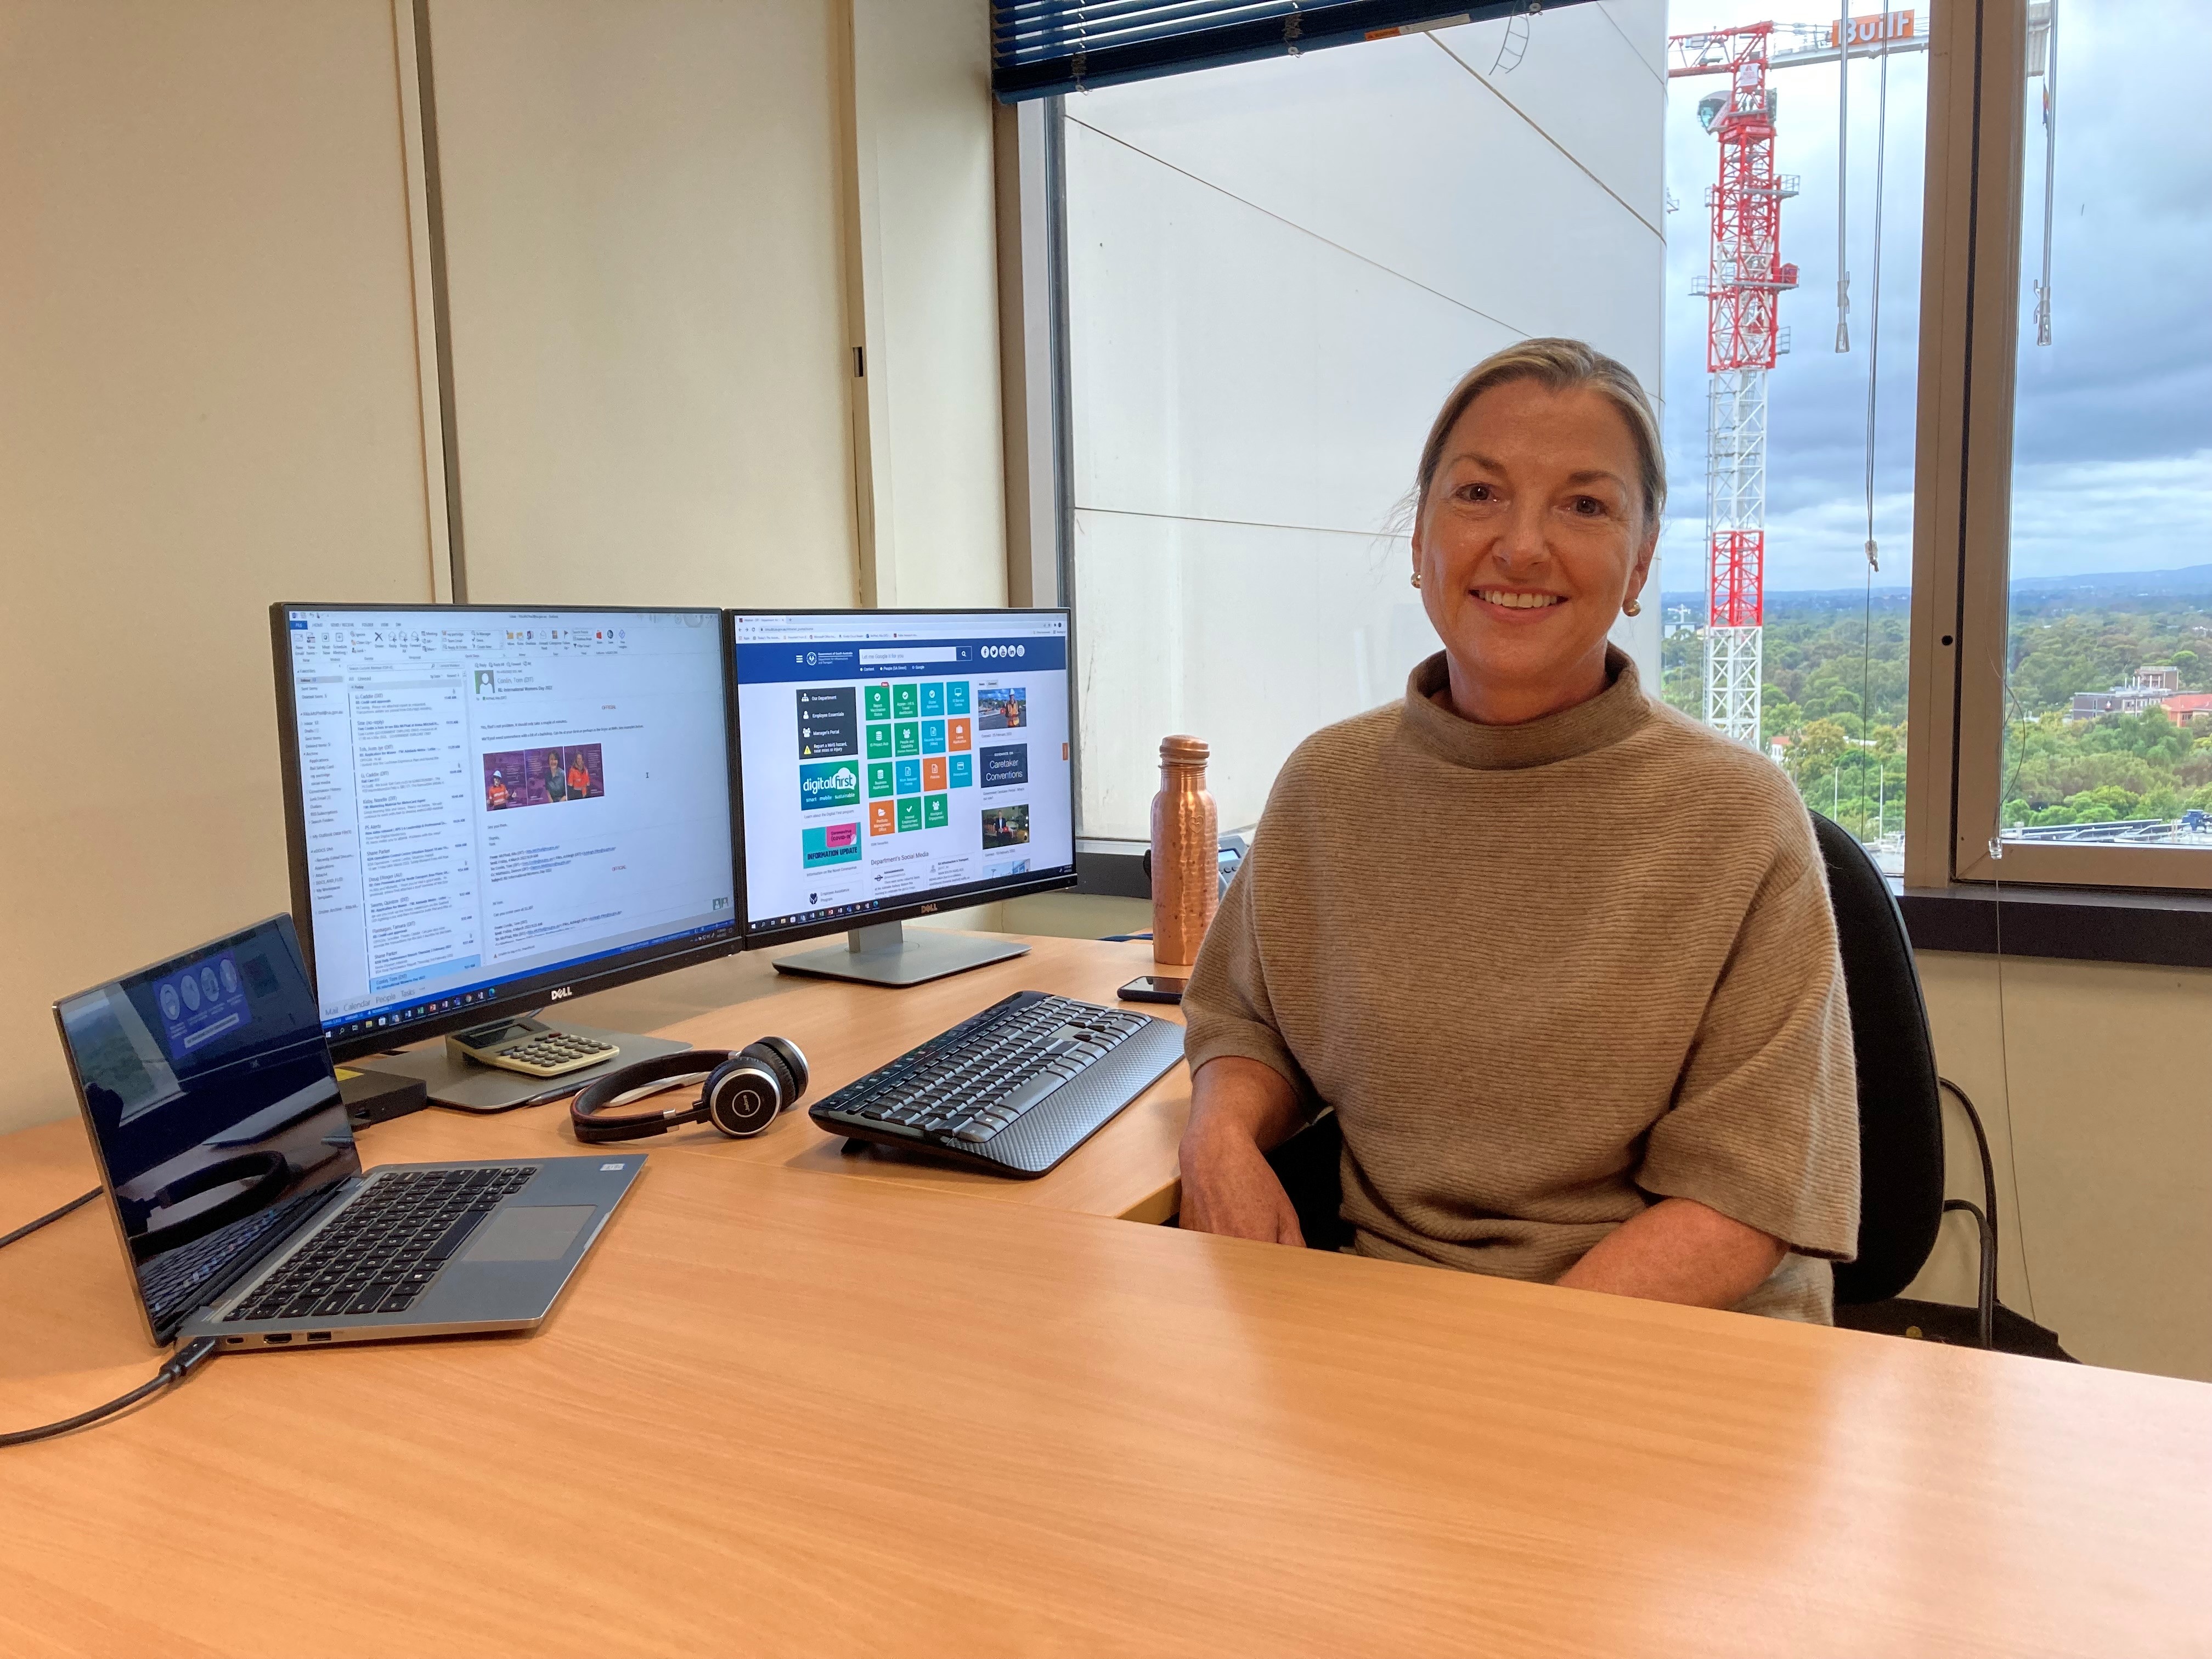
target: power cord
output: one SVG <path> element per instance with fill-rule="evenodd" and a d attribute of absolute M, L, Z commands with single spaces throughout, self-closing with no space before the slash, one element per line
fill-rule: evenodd
<path fill-rule="evenodd" d="M 58 1207 L 0 1237 L 0 1249 L 4 1249 L 46 1226 L 59 1219 L 100 1196 L 101 1189 L 95 1188 L 68 1201 Z"/>
<path fill-rule="evenodd" d="M 182 1381 L 220 1348 L 219 1339 L 209 1337 L 196 1340 L 182 1346 L 152 1379 L 125 1395 L 75 1416 L 27 1430 L 0 1432 L 0 1449 L 57 1437 L 114 1415 Z"/>
<path fill-rule="evenodd" d="M 216 1338 L 201 1338 L 182 1346 L 148 1382 L 110 1401 L 60 1421 L 22 1431 L 0 1431 L 0 1448 L 28 1443 L 58 1437 L 109 1418 L 182 1381 L 217 1351 L 220 1345 Z M 100 1197 L 101 1190 L 94 1188 L 0 1238 L 0 1249 L 4 1249 Z"/>

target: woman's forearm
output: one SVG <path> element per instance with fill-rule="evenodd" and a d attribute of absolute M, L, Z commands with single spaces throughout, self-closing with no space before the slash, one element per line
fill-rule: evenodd
<path fill-rule="evenodd" d="M 1692 1200 L 1667 1197 L 1616 1228 L 1558 1279 L 1561 1285 L 1653 1300 L 1724 1309 L 1738 1304 L 1771 1273 L 1787 1251 L 1778 1240 Z"/>
<path fill-rule="evenodd" d="M 1294 1133 L 1298 1122 L 1297 1095 L 1287 1080 L 1266 1065 L 1240 1057 L 1221 1057 L 1204 1063 L 1194 1076 L 1191 1116 L 1179 1151 L 1182 1191 L 1180 1224 L 1184 1229 L 1293 1245 L 1304 1243 L 1294 1207 L 1266 1159 L 1265 1152 Z"/>
<path fill-rule="evenodd" d="M 1296 1131 L 1299 1124 L 1298 1096 L 1287 1079 L 1267 1065 L 1238 1056 L 1223 1056 L 1204 1063 L 1194 1076 L 1189 1128 L 1197 1133 L 1215 1133 L 1227 1128 L 1249 1136 L 1261 1151 L 1271 1149 Z"/>

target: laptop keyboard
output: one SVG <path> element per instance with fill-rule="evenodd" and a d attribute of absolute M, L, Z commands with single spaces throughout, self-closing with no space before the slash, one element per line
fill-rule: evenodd
<path fill-rule="evenodd" d="M 223 1322 L 277 1318 L 295 1319 L 405 1311 L 488 1215 L 535 1175 L 535 1166 L 398 1170 L 380 1176 L 302 1249 L 258 1285 Z"/>
<path fill-rule="evenodd" d="M 255 1254 L 253 1248 L 264 1237 L 280 1237 L 330 1195 L 319 1188 L 285 1200 L 161 1255 L 139 1268 L 141 1288 L 151 1317 L 157 1326 L 193 1309 L 212 1296 L 222 1279 Z"/>

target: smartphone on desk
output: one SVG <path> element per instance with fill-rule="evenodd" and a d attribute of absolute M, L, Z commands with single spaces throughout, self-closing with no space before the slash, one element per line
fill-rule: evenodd
<path fill-rule="evenodd" d="M 1180 1004 L 1188 982 L 1184 978 L 1155 975 L 1142 975 L 1120 987 L 1116 994 L 1120 1000 L 1130 1001 Z"/>

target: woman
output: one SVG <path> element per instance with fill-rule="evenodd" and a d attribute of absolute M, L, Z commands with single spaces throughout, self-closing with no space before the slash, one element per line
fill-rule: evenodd
<path fill-rule="evenodd" d="M 1264 1152 L 1327 1105 L 1343 1127 L 1343 1209 L 1359 1253 L 1621 1294 L 1826 1322 L 1832 1301 L 1828 1259 L 1849 1260 L 1856 1240 L 1856 1117 L 1850 1027 L 1825 879 L 1806 811 L 1778 768 L 1645 696 L 1632 663 L 1606 640 L 1614 616 L 1638 611 L 1666 489 L 1656 421 L 1632 374 L 1577 341 L 1531 340 L 1488 358 L 1457 386 L 1432 425 L 1418 470 L 1412 580 L 1446 648 L 1413 672 L 1405 699 L 1310 737 L 1283 767 L 1247 858 L 1201 950 L 1185 1001 L 1194 1109 L 1182 1148 L 1183 1227 L 1296 1245 L 1297 1218 Z"/>
<path fill-rule="evenodd" d="M 544 786 L 549 803 L 562 802 L 567 797 L 566 776 L 562 750 L 551 750 L 545 752 L 543 767 Z"/>
<path fill-rule="evenodd" d="M 581 800 L 590 793 L 590 775 L 585 756 L 581 750 L 573 751 L 568 765 L 567 778 L 568 794 L 571 799 Z"/>

